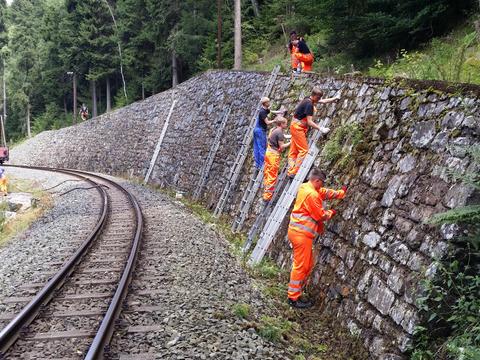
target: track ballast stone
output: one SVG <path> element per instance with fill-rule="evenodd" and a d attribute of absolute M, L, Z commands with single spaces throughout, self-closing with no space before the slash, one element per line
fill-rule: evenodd
<path fill-rule="evenodd" d="M 0 314 L 11 309 L 12 304 L 5 304 L 2 300 L 9 296 L 26 296 L 27 291 L 22 291 L 21 285 L 39 283 L 45 283 L 48 278 L 48 273 L 52 274 L 58 270 L 63 262 L 76 250 L 81 241 L 83 241 L 96 222 L 100 203 L 95 189 L 73 191 L 63 196 L 54 196 L 54 207 L 48 210 L 25 231 L 19 234 L 0 247 Z M 55 173 L 34 170 L 7 168 L 7 176 L 39 182 L 46 188 L 52 187 L 66 180 L 73 180 L 71 176 Z M 57 194 L 67 191 L 76 187 L 88 187 L 84 181 L 69 181 L 51 190 Z M 5 325 L 0 321 L 0 326 Z"/>
<path fill-rule="evenodd" d="M 264 309 L 267 304 L 249 276 L 229 253 L 227 241 L 195 217 L 180 204 L 176 204 L 164 195 L 137 185 L 128 185 L 141 204 L 145 219 L 145 226 L 142 248 L 125 306 L 113 336 L 107 359 L 140 359 L 151 358 L 174 359 L 289 359 L 288 355 L 276 345 L 263 339 L 250 327 L 232 313 L 232 307 L 239 303 L 247 303 L 254 309 Z"/>

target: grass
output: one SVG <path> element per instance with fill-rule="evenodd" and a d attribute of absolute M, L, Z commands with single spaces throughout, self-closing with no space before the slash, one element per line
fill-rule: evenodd
<path fill-rule="evenodd" d="M 239 304 L 234 304 L 232 308 L 232 311 L 235 315 L 236 316 L 242 319 L 244 319 L 248 318 L 251 312 L 251 309 L 249 304 L 241 303 L 237 303 Z"/>
<path fill-rule="evenodd" d="M 280 318 L 276 317 L 262 316 L 260 322 L 258 329 L 259 335 L 268 340 L 274 342 L 279 342 L 285 339 L 286 334 L 293 328 L 293 323 L 287 320 Z"/>
<path fill-rule="evenodd" d="M 0 246 L 2 246 L 18 234 L 24 231 L 48 209 L 53 206 L 53 200 L 50 194 L 44 191 L 34 182 L 17 179 L 10 179 L 8 186 L 8 191 L 11 192 L 19 191 L 32 193 L 33 198 L 37 200 L 31 208 L 22 213 L 17 213 L 16 217 L 10 221 L 1 223 L 0 240 Z M 3 200 L 0 209 L 1 213 L 6 210 L 6 204 Z"/>

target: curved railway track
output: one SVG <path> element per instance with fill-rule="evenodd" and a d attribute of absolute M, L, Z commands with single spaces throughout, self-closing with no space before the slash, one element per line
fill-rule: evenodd
<path fill-rule="evenodd" d="M 73 170 L 18 166 L 22 168 L 63 173 L 85 181 L 99 193 L 100 205 L 97 223 L 66 262 L 62 264 L 59 271 L 47 275 L 48 279 L 47 283 L 38 283 L 26 284 L 19 289 L 15 296 L 7 300 L 16 311 L 5 318 L 11 321 L 0 332 L 0 358 L 65 359 L 97 359 L 103 357 L 103 352 L 111 337 L 115 320 L 118 316 L 129 285 L 136 259 L 138 255 L 143 228 L 143 217 L 139 204 L 133 195 L 120 185 L 113 181 L 101 176 L 81 171 Z M 19 306 L 28 303 L 23 307 Z"/>

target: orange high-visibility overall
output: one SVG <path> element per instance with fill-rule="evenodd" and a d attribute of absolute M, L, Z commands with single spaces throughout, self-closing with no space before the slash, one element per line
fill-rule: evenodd
<path fill-rule="evenodd" d="M 307 154 L 309 149 L 308 145 L 307 136 L 308 129 L 307 118 L 300 120 L 294 118 L 291 124 L 290 129 L 291 139 L 291 143 L 288 156 L 288 176 L 294 176 L 298 171 L 303 161 Z"/>
<path fill-rule="evenodd" d="M 277 180 L 280 163 L 281 156 L 280 151 L 276 150 L 269 144 L 265 155 L 264 170 L 264 188 L 263 199 L 266 201 L 270 201 L 272 198 Z"/>
<path fill-rule="evenodd" d="M 291 53 L 291 65 L 293 70 L 296 70 L 298 66 L 300 63 L 299 59 L 297 57 L 298 48 L 296 46 L 292 45 L 292 47 L 290 51 Z"/>
<path fill-rule="evenodd" d="M 314 61 L 314 57 L 312 53 L 305 54 L 297 51 L 294 55 L 296 58 L 299 63 L 300 61 L 300 63 L 302 67 L 302 71 L 312 71 L 312 66 Z"/>
<path fill-rule="evenodd" d="M 0 178 L 0 192 L 5 193 L 7 193 L 8 181 L 6 176 L 4 176 Z"/>
<path fill-rule="evenodd" d="M 329 220 L 333 215 L 333 210 L 324 210 L 323 205 L 323 200 L 336 198 L 341 199 L 346 195 L 344 190 L 335 191 L 331 189 L 321 188 L 317 191 L 310 181 L 301 185 L 299 189 L 294 207 L 291 214 L 288 232 L 288 237 L 293 249 L 293 264 L 288 287 L 288 297 L 295 301 L 301 296 L 303 288 L 314 266 L 314 261 L 312 255 L 312 249 L 313 239 L 319 234 L 324 233 L 324 226 L 323 221 Z"/>

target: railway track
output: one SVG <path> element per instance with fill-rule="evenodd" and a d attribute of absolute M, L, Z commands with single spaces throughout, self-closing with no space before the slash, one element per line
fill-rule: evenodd
<path fill-rule="evenodd" d="M 50 264 L 61 269 L 57 271 L 42 274 L 46 280 L 22 285 L 14 296 L 2 300 L 12 311 L 0 315 L 0 321 L 9 322 L 0 332 L 0 358 L 63 359 L 100 359 L 112 333 L 115 320 L 119 313 L 128 288 L 139 250 L 143 226 L 143 216 L 139 205 L 134 196 L 119 184 L 104 177 L 82 171 L 31 167 L 23 167 L 29 169 L 58 172 L 78 178 L 89 184 L 88 188 L 95 188 L 99 196 L 99 209 L 97 222 L 83 241 L 70 243 L 74 253 L 64 263 Z"/>

